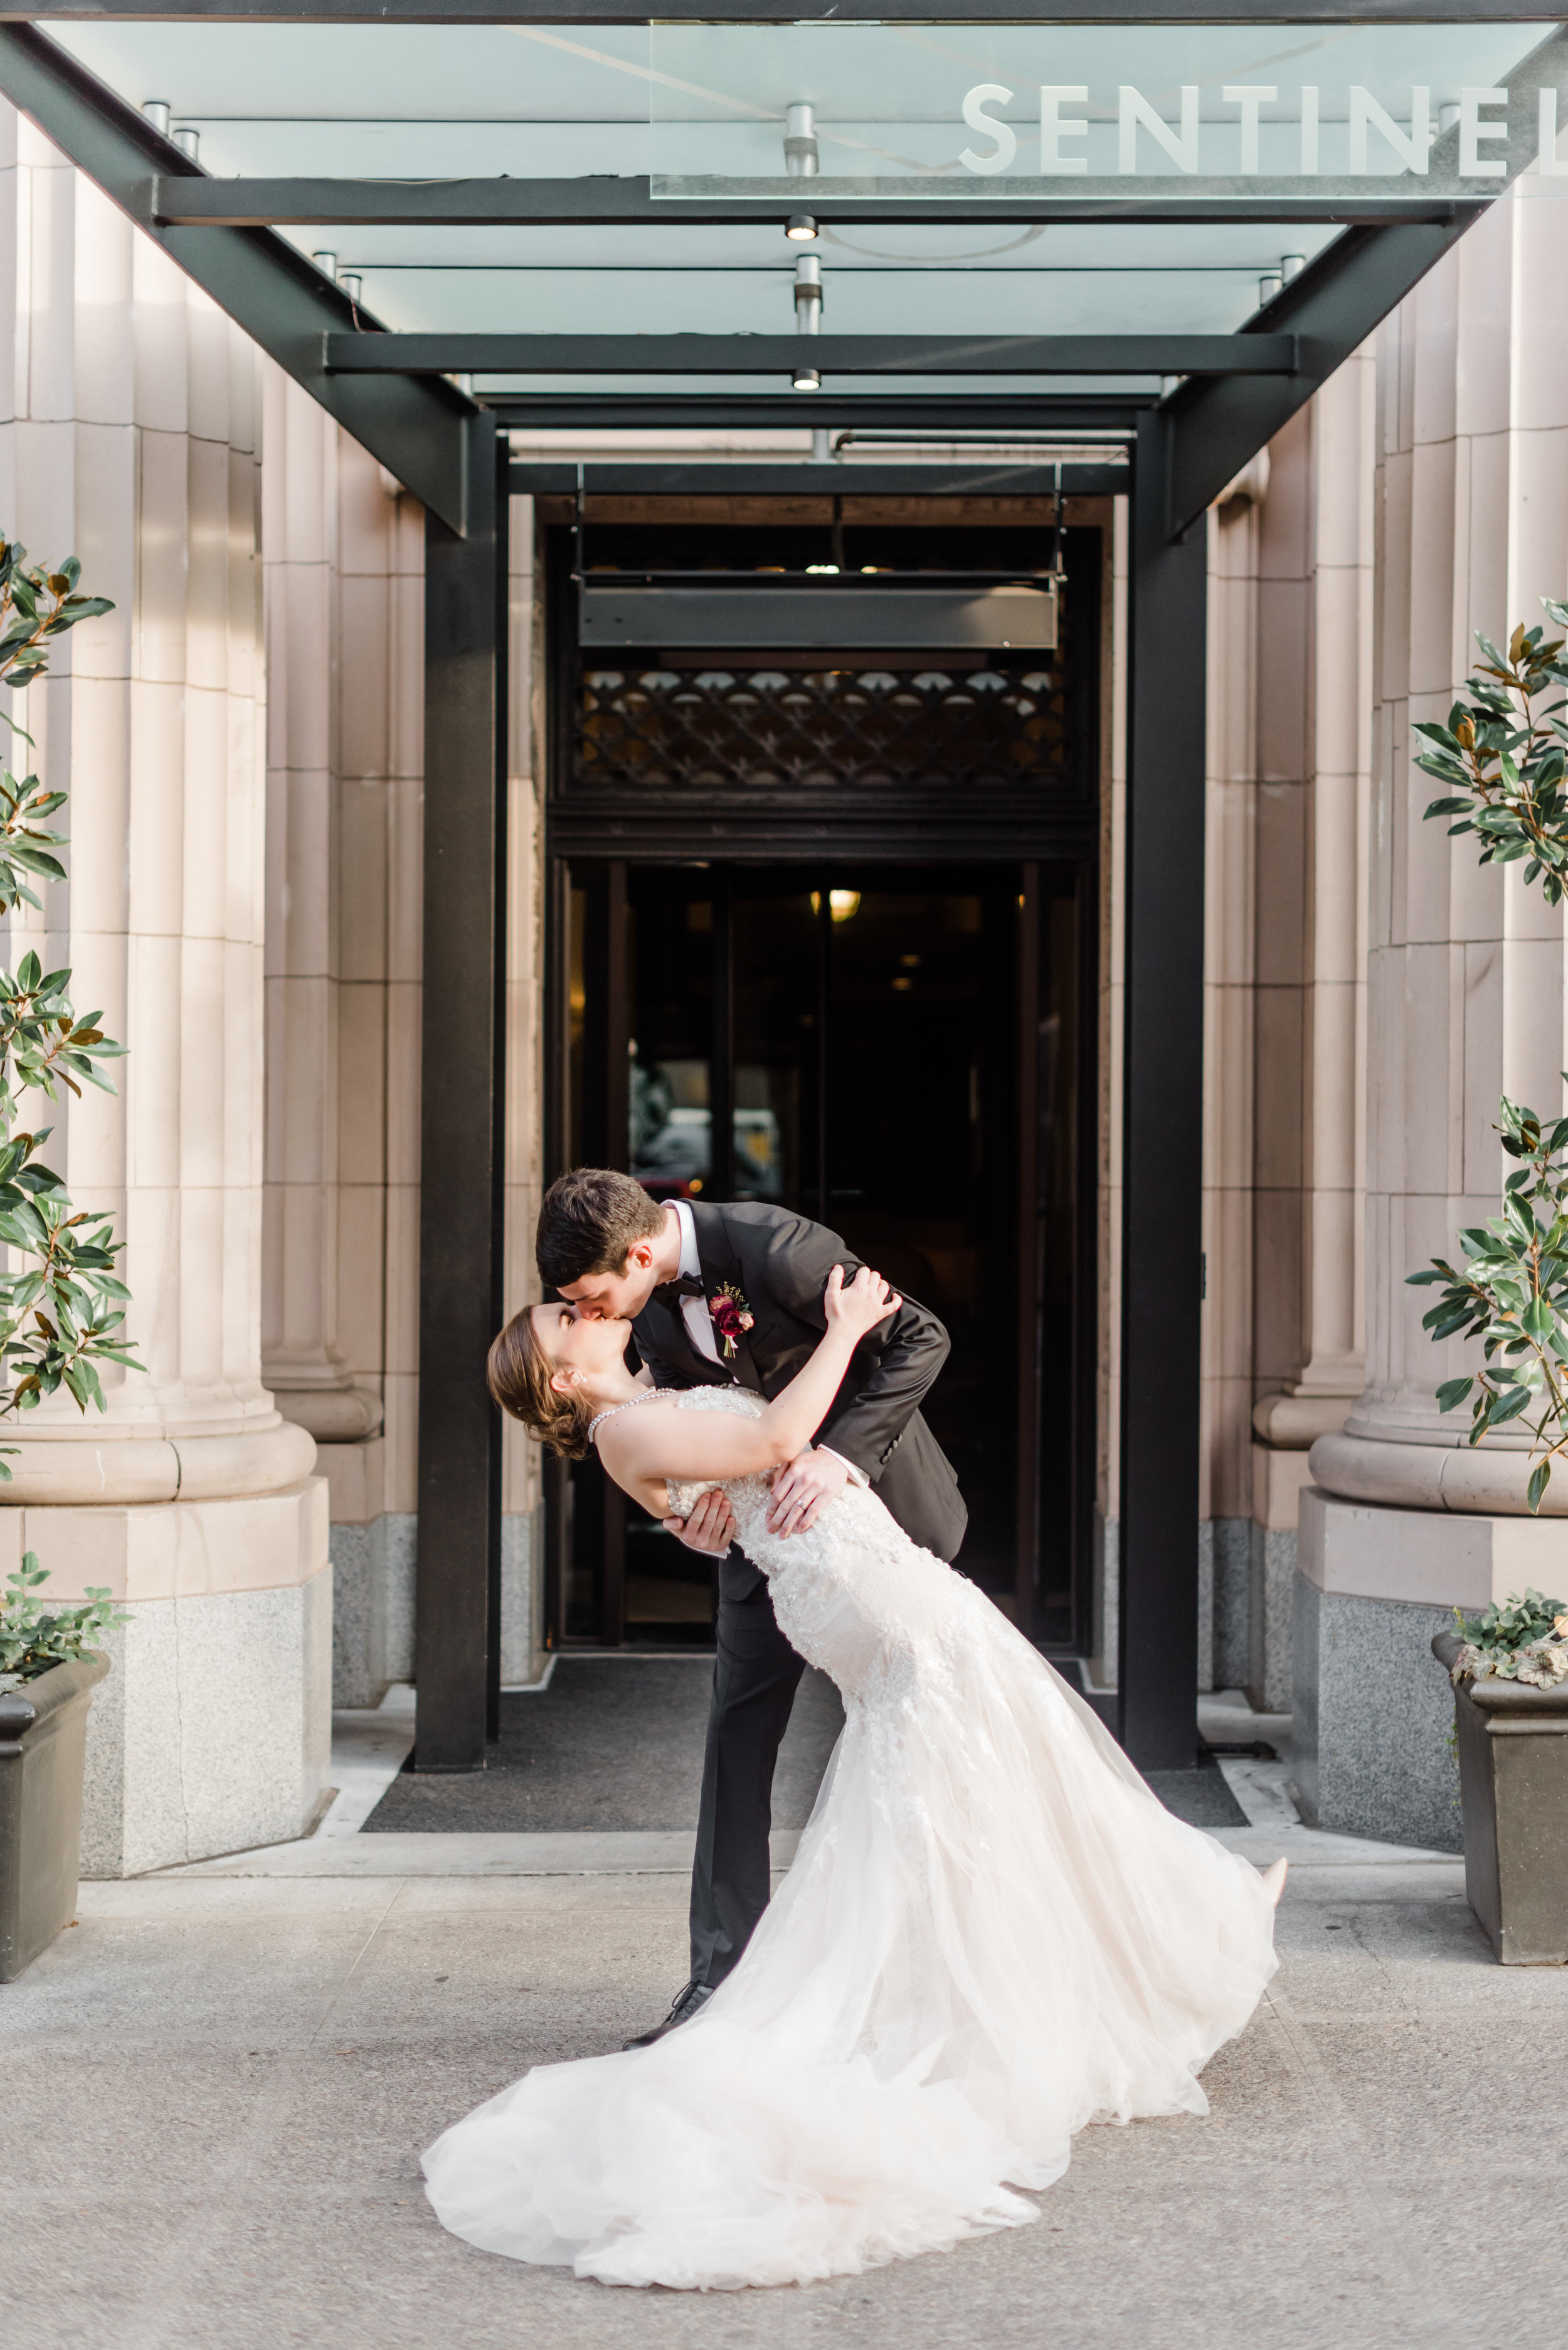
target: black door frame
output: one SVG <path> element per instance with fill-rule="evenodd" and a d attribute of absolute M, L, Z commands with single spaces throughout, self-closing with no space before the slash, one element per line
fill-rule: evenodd
<path fill-rule="evenodd" d="M 1037 1010 L 1043 898 L 1074 897 L 1078 943 L 1075 1191 L 1070 1518 L 1075 1617 L 1085 1623 L 1091 1576 L 1096 1441 L 1096 1270 L 1100 937 L 1102 600 L 1110 536 L 1097 525 L 1070 531 L 1065 548 L 1081 609 L 1092 613 L 1088 657 L 1071 676 L 1077 799 L 1047 816 L 1015 816 L 984 837 L 949 813 L 936 818 L 902 810 L 896 836 L 889 834 L 886 809 L 824 820 L 792 811 L 778 818 L 715 808 L 675 816 L 627 803 L 606 809 L 575 807 L 567 788 L 576 660 L 571 536 L 562 523 L 541 531 L 535 560 L 545 585 L 547 755 L 545 820 L 549 919 L 556 927 L 545 952 L 545 1180 L 566 1165 L 568 875 L 584 864 L 602 875 L 608 936 L 598 951 L 624 959 L 626 867 L 687 866 L 708 858 L 730 866 L 840 865 L 1013 867 L 1024 877 L 1016 1075 L 1020 1134 L 1017 1249 L 1025 1281 L 1039 1284 L 1044 1263 L 1038 1121 L 1042 1036 L 1023 1019 L 1025 1000 Z M 730 471 L 742 474 L 741 494 L 800 496 L 802 467 L 513 466 L 513 488 L 551 497 L 572 489 L 580 528 L 585 494 L 672 497 L 713 489 Z M 1027 466 L 988 471 L 882 467 L 856 492 L 919 501 L 966 492 L 1002 497 L 1127 494 L 1133 468 L 1106 462 L 1054 468 Z M 1021 1621 L 1030 1624 L 1038 1574 L 1038 1458 L 1042 1442 L 1041 1298 L 1021 1317 L 1017 1357 L 1017 1546 L 1012 1588 Z M 562 1626 L 571 1540 L 566 1529 L 573 1482 L 559 1469 L 548 1473 L 547 1621 Z M 626 1068 L 626 1015 L 611 1011 L 618 1033 L 596 1038 L 612 1075 Z M 599 1645 L 618 1646 L 623 1632 L 618 1592 L 607 1586 Z M 613 1101 L 605 1112 L 606 1137 L 625 1135 L 626 1102 Z M 843 490 L 845 466 L 810 467 Z"/>

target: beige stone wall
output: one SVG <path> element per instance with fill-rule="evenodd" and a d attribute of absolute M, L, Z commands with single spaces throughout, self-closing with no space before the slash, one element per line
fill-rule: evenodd
<path fill-rule="evenodd" d="M 1233 484 L 1210 515 L 1207 882 L 1203 1409 L 1199 1646 L 1203 1684 L 1243 1685 L 1272 1709 L 1288 1704 L 1296 1503 L 1312 1439 L 1340 1421 L 1361 1382 L 1361 1191 L 1371 633 L 1372 356 L 1356 355 Z"/>
<path fill-rule="evenodd" d="M 280 1419 L 260 1365 L 265 671 L 261 640 L 259 365 L 253 346 L 32 129 L 0 105 L 0 244 L 9 291 L 0 300 L 0 519 L 43 557 L 78 554 L 88 586 L 115 598 L 116 611 L 76 634 L 16 712 L 35 735 L 40 773 L 70 792 L 68 881 L 47 889 L 43 912 L 10 923 L 5 960 L 34 943 L 129 1048 L 112 1100 L 97 1095 L 54 1114 L 51 1152 L 81 1204 L 115 1210 L 132 1298 L 128 1326 L 146 1369 L 105 1377 L 108 1413 L 85 1422 L 63 1395 L 26 1418 L 0 1513 L 0 1547 L 36 1549 L 61 1597 L 103 1584 L 132 1603 L 91 1719 L 85 1866 L 112 1875 L 298 1833 L 326 1782 L 330 1592 L 322 1492 L 309 1435 Z"/>
<path fill-rule="evenodd" d="M 266 442 L 264 482 L 267 661 L 273 690 L 268 746 L 267 1087 L 264 1339 L 266 1373 L 286 1416 L 313 1433 L 330 1488 L 337 1593 L 336 1676 L 339 1702 L 371 1702 L 412 1667 L 416 1459 L 424 513 L 412 498 L 273 364 L 263 363 Z"/>

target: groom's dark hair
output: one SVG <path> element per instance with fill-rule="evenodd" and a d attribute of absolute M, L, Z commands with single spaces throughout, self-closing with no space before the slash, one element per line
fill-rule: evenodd
<path fill-rule="evenodd" d="M 629 1250 L 639 1240 L 657 1238 L 663 1231 L 664 1210 L 631 1176 L 613 1170 L 577 1167 L 556 1179 L 544 1196 L 536 1231 L 536 1257 L 542 1282 L 557 1289 L 597 1273 L 623 1274 Z"/>

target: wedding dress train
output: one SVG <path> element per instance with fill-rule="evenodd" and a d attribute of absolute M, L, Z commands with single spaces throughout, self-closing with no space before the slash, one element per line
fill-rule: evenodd
<path fill-rule="evenodd" d="M 1254 1868 L 1164 1809 L 1085 1705 L 971 1584 L 908 1540 L 873 1492 L 850 1487 L 804 1535 L 769 1536 L 765 1479 L 726 1480 L 745 1554 L 767 1572 L 778 1622 L 798 1651 L 838 1683 L 846 1720 L 794 1862 L 737 1968 L 694 2019 L 647 2049 L 536 2068 L 446 2132 L 424 2158 L 430 2199 L 444 2226 L 476 2246 L 614 2283 L 705 2288 L 815 2282 L 1038 2217 L 1022 2190 L 1044 2189 L 1067 2168 L 1072 2135 L 1087 2123 L 1208 2110 L 1198 2075 L 1212 2052 L 1243 2027 L 1274 1967 L 1271 1897 Z M 700 1388 L 680 1398 L 691 1409 L 760 1410 L 745 1390 Z M 684 1514 L 705 1486 L 670 1487 L 671 1508 Z"/>

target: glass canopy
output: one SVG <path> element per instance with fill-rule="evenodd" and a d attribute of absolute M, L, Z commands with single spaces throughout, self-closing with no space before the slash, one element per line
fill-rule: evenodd
<path fill-rule="evenodd" d="M 642 218 L 593 224 L 290 224 L 278 231 L 344 284 L 369 321 L 398 332 L 788 336 L 795 330 L 798 244 L 784 234 L 787 209 L 824 208 L 810 246 L 823 291 L 814 314 L 825 335 L 1232 335 L 1343 233 L 1346 198 L 1372 193 L 1392 206 L 1494 196 L 1510 184 L 1568 188 L 1532 162 L 1561 64 L 1568 129 L 1568 58 L 1527 64 L 1552 28 L 1536 26 L 1195 26 L 348 25 L 73 20 L 50 23 L 47 36 L 131 106 L 168 108 L 158 119 L 217 177 L 421 182 L 614 180 L 642 191 Z M 547 389 L 774 390 L 777 379 L 550 377 Z M 1049 195 L 1052 218 L 975 218 L 975 205 Z M 727 199 L 730 216 L 698 220 L 661 200 Z M 898 197 L 904 219 L 854 217 L 855 200 Z M 545 378 L 476 378 L 474 390 L 546 388 Z M 1078 377 L 1072 390 L 1127 389 L 1145 379 Z M 1011 378 L 1010 392 L 1064 389 L 1064 379 Z M 956 378 L 906 376 L 909 392 L 957 388 Z"/>

